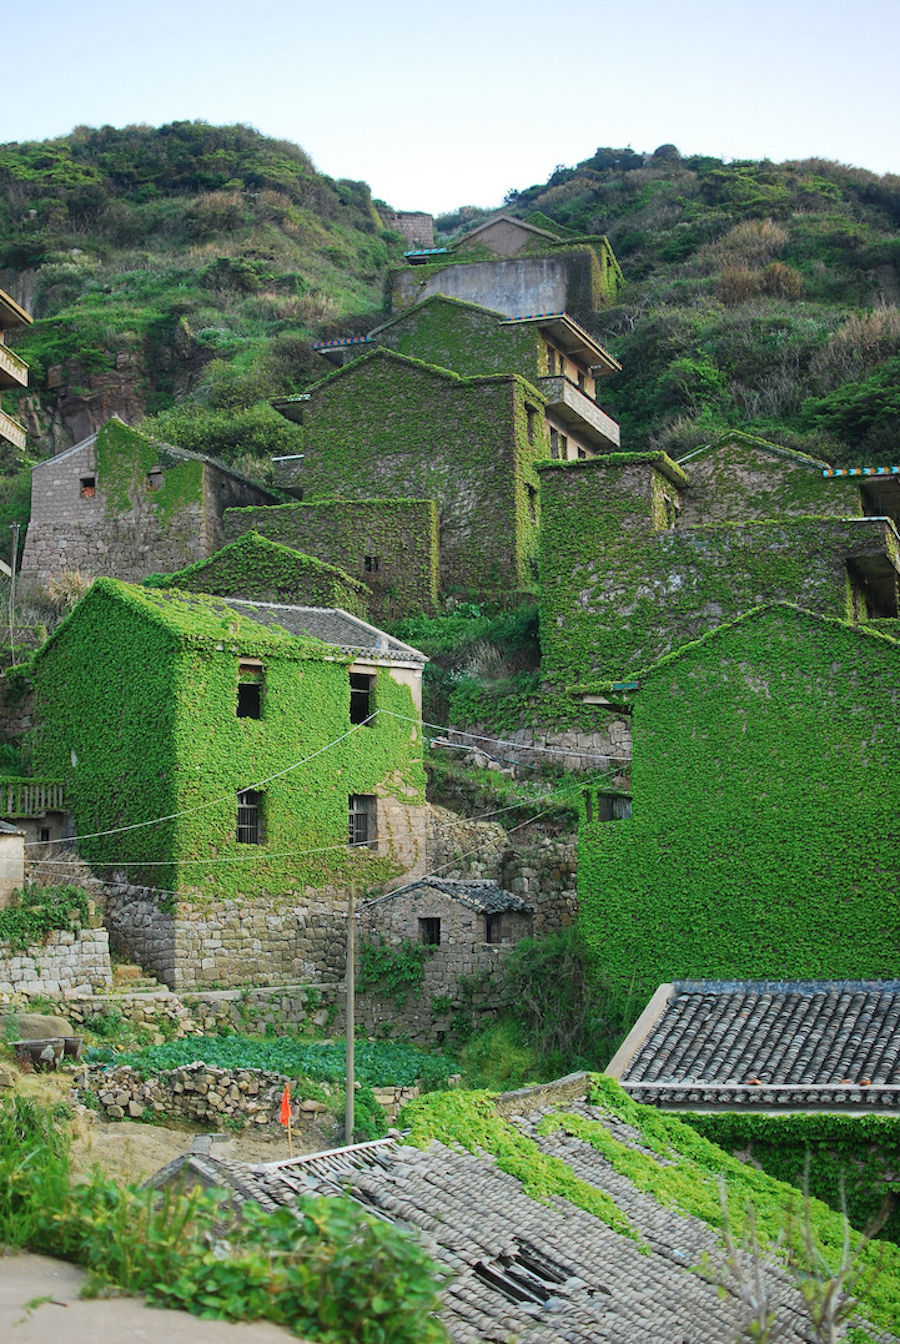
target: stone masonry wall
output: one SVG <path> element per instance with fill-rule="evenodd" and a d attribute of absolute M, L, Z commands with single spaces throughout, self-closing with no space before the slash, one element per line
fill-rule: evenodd
<path fill-rule="evenodd" d="M 19 993 L 48 996 L 77 992 L 88 993 L 92 990 L 111 986 L 112 980 L 109 953 L 109 939 L 106 929 L 85 928 L 78 932 L 56 931 L 49 934 L 46 943 L 30 947 L 22 953 L 0 953 L 0 993 Z"/>
<path fill-rule="evenodd" d="M 446 740 L 462 747 L 481 751 L 504 766 L 553 764 L 569 771 L 616 770 L 624 774 L 630 770 L 632 750 L 631 718 L 620 715 L 607 715 L 603 721 L 598 714 L 597 728 L 591 733 L 576 729 L 555 729 L 548 726 L 523 726 L 504 733 L 502 742 L 490 725 L 476 723 L 453 729 L 448 732 Z"/>

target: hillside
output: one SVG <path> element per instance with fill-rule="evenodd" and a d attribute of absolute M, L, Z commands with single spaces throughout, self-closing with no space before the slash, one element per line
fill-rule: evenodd
<path fill-rule="evenodd" d="M 158 435 L 264 474 L 270 454 L 297 452 L 300 432 L 270 409 L 270 397 L 303 390 L 324 371 L 310 341 L 365 331 L 382 317 L 388 268 L 401 263 L 404 241 L 385 227 L 365 183 L 333 180 L 318 173 L 302 150 L 249 129 L 184 122 L 161 127 L 83 128 L 52 142 L 0 145 L 0 281 L 37 319 L 14 343 L 31 365 L 31 387 L 6 403 L 27 424 L 34 455 L 61 450 L 116 412 L 133 423 L 147 416 Z M 624 447 L 661 447 L 680 457 L 727 427 L 737 426 L 843 464 L 892 462 L 900 418 L 900 180 L 819 160 L 778 165 L 681 156 L 672 145 L 649 155 L 607 148 L 540 184 L 508 194 L 502 208 L 562 231 L 607 233 L 627 278 L 617 302 L 598 317 L 597 333 L 624 365 L 604 387 L 605 406 L 622 424 Z M 28 474 L 9 457 L 0 524 L 28 517 Z M 445 242 L 490 212 L 467 207 L 436 221 Z"/>

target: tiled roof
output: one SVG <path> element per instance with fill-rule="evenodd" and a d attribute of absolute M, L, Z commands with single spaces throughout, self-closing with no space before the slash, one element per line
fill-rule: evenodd
<path fill-rule="evenodd" d="M 374 657 L 421 663 L 428 661 L 424 654 L 341 609 L 310 607 L 252 602 L 238 599 L 222 598 L 227 605 L 259 625 L 281 627 L 293 635 L 315 639 L 340 648 L 344 651 L 370 654 Z"/>
<path fill-rule="evenodd" d="M 434 1141 L 425 1150 L 389 1140 L 257 1166 L 192 1154 L 158 1174 L 155 1184 L 186 1177 L 232 1190 L 236 1204 L 254 1198 L 265 1208 L 292 1204 L 300 1194 L 333 1195 L 340 1189 L 378 1216 L 416 1232 L 430 1254 L 454 1275 L 443 1292 L 442 1319 L 454 1344 L 514 1339 L 523 1344 L 594 1344 L 602 1340 L 623 1344 L 677 1344 L 736 1339 L 745 1318 L 742 1303 L 695 1270 L 706 1255 L 720 1262 L 717 1231 L 699 1219 L 664 1205 L 634 1184 L 592 1146 L 562 1130 L 540 1134 L 541 1120 L 560 1109 L 560 1103 L 522 1093 L 517 1098 L 523 1113 L 508 1117 L 512 1124 L 588 1184 L 610 1196 L 627 1217 L 636 1239 L 619 1234 L 598 1218 L 556 1195 L 545 1202 L 529 1197 L 519 1179 L 501 1170 L 491 1156 L 452 1149 Z M 763 1260 L 761 1271 L 785 1344 L 799 1344 L 808 1337 L 801 1319 L 799 1294 L 781 1267 Z M 578 1098 L 565 1102 L 565 1112 L 603 1123 L 618 1142 L 639 1149 L 642 1135 L 620 1120 Z M 895 1337 L 876 1332 L 872 1337 L 888 1341 Z"/>
<path fill-rule="evenodd" d="M 503 889 L 496 883 L 487 879 L 450 879 L 426 877 L 392 891 L 370 903 L 374 904 L 393 899 L 401 895 L 406 896 L 436 890 L 481 913 L 490 914 L 509 912 L 531 913 L 534 908 L 516 894 Z"/>
<path fill-rule="evenodd" d="M 621 1084 L 638 1101 L 664 1105 L 710 1105 L 725 1109 L 748 1106 L 785 1109 L 900 1108 L 900 981 L 878 982 L 682 982 L 673 984 L 671 996 L 634 1054 L 618 1071 Z"/>

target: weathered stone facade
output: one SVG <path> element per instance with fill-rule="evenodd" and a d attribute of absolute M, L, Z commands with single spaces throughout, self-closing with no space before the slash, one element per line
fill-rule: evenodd
<path fill-rule="evenodd" d="M 226 508 L 271 503 L 272 495 L 254 482 L 208 459 L 151 440 L 115 420 L 90 437 L 59 455 L 34 465 L 32 477 L 32 507 L 22 564 L 24 580 L 42 583 L 67 571 L 77 571 L 87 576 L 108 575 L 127 580 L 140 580 L 150 572 L 177 570 L 210 556 L 223 545 L 222 516 Z"/>
<path fill-rule="evenodd" d="M 538 766 L 552 764 L 568 771 L 614 770 L 627 773 L 632 755 L 632 738 L 630 717 L 619 714 L 598 714 L 596 731 L 588 732 L 575 728 L 558 729 L 536 726 L 522 726 L 504 733 L 504 740 L 500 741 L 489 725 L 478 723 L 452 729 L 447 735 L 446 741 L 462 748 L 483 752 L 502 766 Z"/>
<path fill-rule="evenodd" d="M 76 933 L 61 931 L 51 932 L 43 944 L 31 947 L 20 953 L 7 953 L 0 955 L 0 993 L 18 993 L 47 996 L 61 995 L 69 991 L 88 993 L 95 989 L 111 986 L 112 978 L 109 955 L 109 938 L 106 929 L 85 928 Z"/>

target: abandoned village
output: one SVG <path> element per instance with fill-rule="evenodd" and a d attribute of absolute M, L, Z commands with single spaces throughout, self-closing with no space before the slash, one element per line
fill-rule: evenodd
<path fill-rule="evenodd" d="M 498 1005 L 501 966 L 517 943 L 577 925 L 612 987 L 634 996 L 636 1022 L 607 1069 L 632 1100 L 667 1110 L 779 1115 L 896 1113 L 900 1076 L 900 466 L 840 468 L 746 433 L 730 432 L 677 459 L 626 441 L 602 404 L 621 365 L 590 332 L 624 278 L 605 236 L 570 237 L 503 212 L 436 248 L 427 215 L 395 215 L 408 247 L 390 282 L 390 316 L 369 332 L 317 343 L 320 374 L 305 393 L 277 398 L 274 409 L 302 430 L 302 452 L 275 460 L 273 487 L 114 416 L 33 467 L 30 520 L 16 584 L 19 595 L 78 576 L 78 599 L 51 633 L 16 632 L 22 650 L 0 682 L 0 731 L 9 743 L 27 743 L 30 774 L 0 776 L 0 905 L 28 881 L 74 881 L 92 897 L 91 924 L 0 958 L 0 998 L 51 998 L 71 1021 L 89 1023 L 113 988 L 111 954 L 139 967 L 165 1003 L 211 1032 L 251 1001 L 259 1030 L 341 1030 L 350 892 L 362 943 L 392 949 L 423 947 L 420 985 L 402 1001 L 371 984 L 356 997 L 360 1033 L 440 1048 L 462 1010 L 487 1023 Z M 345 1188 L 366 1207 L 400 1211 L 458 1276 L 444 1301 L 453 1339 L 596 1340 L 608 1326 L 623 1340 L 727 1339 L 739 1316 L 736 1300 L 687 1271 L 716 1240 L 700 1219 L 662 1210 L 646 1188 L 624 1206 L 648 1252 L 586 1211 L 539 1204 L 499 1167 L 487 1183 L 471 1153 L 402 1147 L 394 1137 L 348 1161 L 302 1168 L 316 1191 Z M 422 707 L 427 655 L 392 632 L 402 620 L 475 602 L 510 609 L 538 601 L 541 695 L 513 733 L 485 719 L 432 724 Z M 577 783 L 579 830 L 516 850 L 497 821 L 436 805 L 426 794 L 429 752 L 514 779 L 544 763 Z M 617 1198 L 627 1181 L 588 1142 L 600 1114 L 577 1079 L 504 1104 L 504 1122 Z M 234 1183 L 239 1198 L 285 1203 L 290 1169 L 236 1173 L 195 1152 L 186 1163 L 200 1184 Z M 105 1118 L 139 1118 L 153 1102 L 124 1076 L 96 1086 Z M 28 367 L 0 342 L 0 387 L 24 386 Z M 0 326 L 11 333 L 31 321 L 22 306 L 0 292 Z M 598 1270 L 622 1286 L 614 1303 L 587 1292 Z M 23 450 L 23 426 L 0 411 L 0 436 Z M 568 1333 L 547 1323 L 547 1301 L 558 1292 Z M 482 1179 L 483 1220 L 472 1214 L 466 1188 Z M 146 1000 L 119 987 L 122 1012 L 141 1014 Z M 569 1120 L 551 1136 L 543 1120 L 564 1102 Z M 617 1140 L 631 1152 L 638 1133 L 620 1117 Z M 786 1322 L 792 1288 L 778 1281 Z M 472 1223 L 470 1245 L 450 1233 Z"/>

